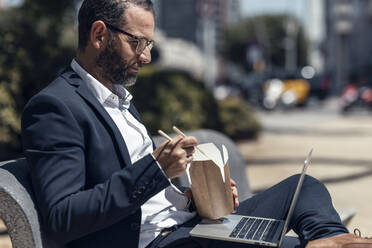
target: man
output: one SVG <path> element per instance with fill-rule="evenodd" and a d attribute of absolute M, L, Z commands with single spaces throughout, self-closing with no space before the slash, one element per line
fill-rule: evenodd
<path fill-rule="evenodd" d="M 79 12 L 79 46 L 76 57 L 65 71 L 47 87 L 31 99 L 25 108 L 22 118 L 22 137 L 25 155 L 31 168 L 31 177 L 38 209 L 46 230 L 56 242 L 71 247 L 234 247 L 242 245 L 203 239 L 191 238 L 188 233 L 200 218 L 188 208 L 189 197 L 172 185 L 169 180 L 184 173 L 187 164 L 192 161 L 192 157 L 197 141 L 194 137 L 177 137 L 169 142 L 165 142 L 155 149 L 145 127 L 140 122 L 139 114 L 130 102 L 131 96 L 122 85 L 129 86 L 135 83 L 137 74 L 142 65 L 151 62 L 150 50 L 153 46 L 154 18 L 153 6 L 150 0 L 84 0 Z M 309 177 L 305 181 L 290 227 L 299 234 L 302 246 L 315 247 L 340 247 L 345 243 L 368 241 L 347 233 L 332 205 L 327 191 L 321 183 Z M 237 210 L 238 214 L 253 214 L 284 219 L 298 178 L 292 177 L 263 193 L 241 203 Z M 294 247 L 299 241 L 287 239 L 282 247 Z M 232 181 L 232 189 L 238 207 L 236 187 Z"/>

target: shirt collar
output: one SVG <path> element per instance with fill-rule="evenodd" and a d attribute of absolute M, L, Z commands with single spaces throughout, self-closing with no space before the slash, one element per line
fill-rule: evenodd
<path fill-rule="evenodd" d="M 72 68 L 82 79 L 86 83 L 88 87 L 99 102 L 103 105 L 109 105 L 115 107 L 128 109 L 130 105 L 130 102 L 133 97 L 123 86 L 119 85 L 114 85 L 112 92 L 91 75 L 81 66 L 78 63 L 74 58 L 71 63 Z"/>

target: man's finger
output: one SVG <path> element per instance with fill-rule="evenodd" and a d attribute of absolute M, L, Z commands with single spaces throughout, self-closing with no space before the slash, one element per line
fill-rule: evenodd
<path fill-rule="evenodd" d="M 231 187 L 233 194 L 236 194 L 237 196 L 238 192 L 236 187 L 235 187 Z"/>
<path fill-rule="evenodd" d="M 192 199 L 192 190 L 190 189 L 186 189 L 184 192 L 185 195 L 190 199 Z"/>
<path fill-rule="evenodd" d="M 188 137 L 183 137 L 183 138 L 180 142 L 181 147 L 183 148 L 187 148 L 194 147 L 198 145 L 198 142 L 196 138 L 192 136 L 186 136 Z"/>
<path fill-rule="evenodd" d="M 180 143 L 184 137 L 180 135 L 177 136 L 173 138 L 172 139 L 171 141 L 167 141 L 169 146 L 173 147 Z"/>
<path fill-rule="evenodd" d="M 238 197 L 238 192 L 236 187 L 233 187 L 232 189 L 232 193 L 234 197 Z"/>
<path fill-rule="evenodd" d="M 234 206 L 237 207 L 239 206 L 239 201 L 237 197 L 235 198 L 234 199 Z"/>
<path fill-rule="evenodd" d="M 231 186 L 236 186 L 236 182 L 232 179 L 230 179 Z"/>
<path fill-rule="evenodd" d="M 191 155 L 192 156 L 188 156 L 186 159 L 186 164 L 188 164 L 192 162 L 193 160 L 193 156 Z"/>
<path fill-rule="evenodd" d="M 193 155 L 195 151 L 195 147 L 187 147 L 189 148 L 184 148 L 185 152 L 186 150 L 187 156 L 189 156 Z"/>

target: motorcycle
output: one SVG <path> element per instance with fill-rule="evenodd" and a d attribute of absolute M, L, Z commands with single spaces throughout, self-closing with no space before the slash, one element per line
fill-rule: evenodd
<path fill-rule="evenodd" d="M 341 111 L 344 115 L 345 114 L 349 113 L 351 110 L 356 108 L 365 109 L 372 111 L 372 89 L 370 86 L 366 86 L 358 87 L 358 86 L 354 84 L 350 84 L 345 87 L 341 96 Z"/>

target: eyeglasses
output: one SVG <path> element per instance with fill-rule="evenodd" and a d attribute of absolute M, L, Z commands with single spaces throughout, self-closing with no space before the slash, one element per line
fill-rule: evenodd
<path fill-rule="evenodd" d="M 150 41 L 143 37 L 138 37 L 127 32 L 117 27 L 107 23 L 105 23 L 106 26 L 113 31 L 119 32 L 128 36 L 136 40 L 137 44 L 135 51 L 137 55 L 138 55 L 142 54 L 146 47 L 148 47 L 150 51 L 152 49 L 154 45 L 154 41 L 152 40 L 150 40 Z"/>

